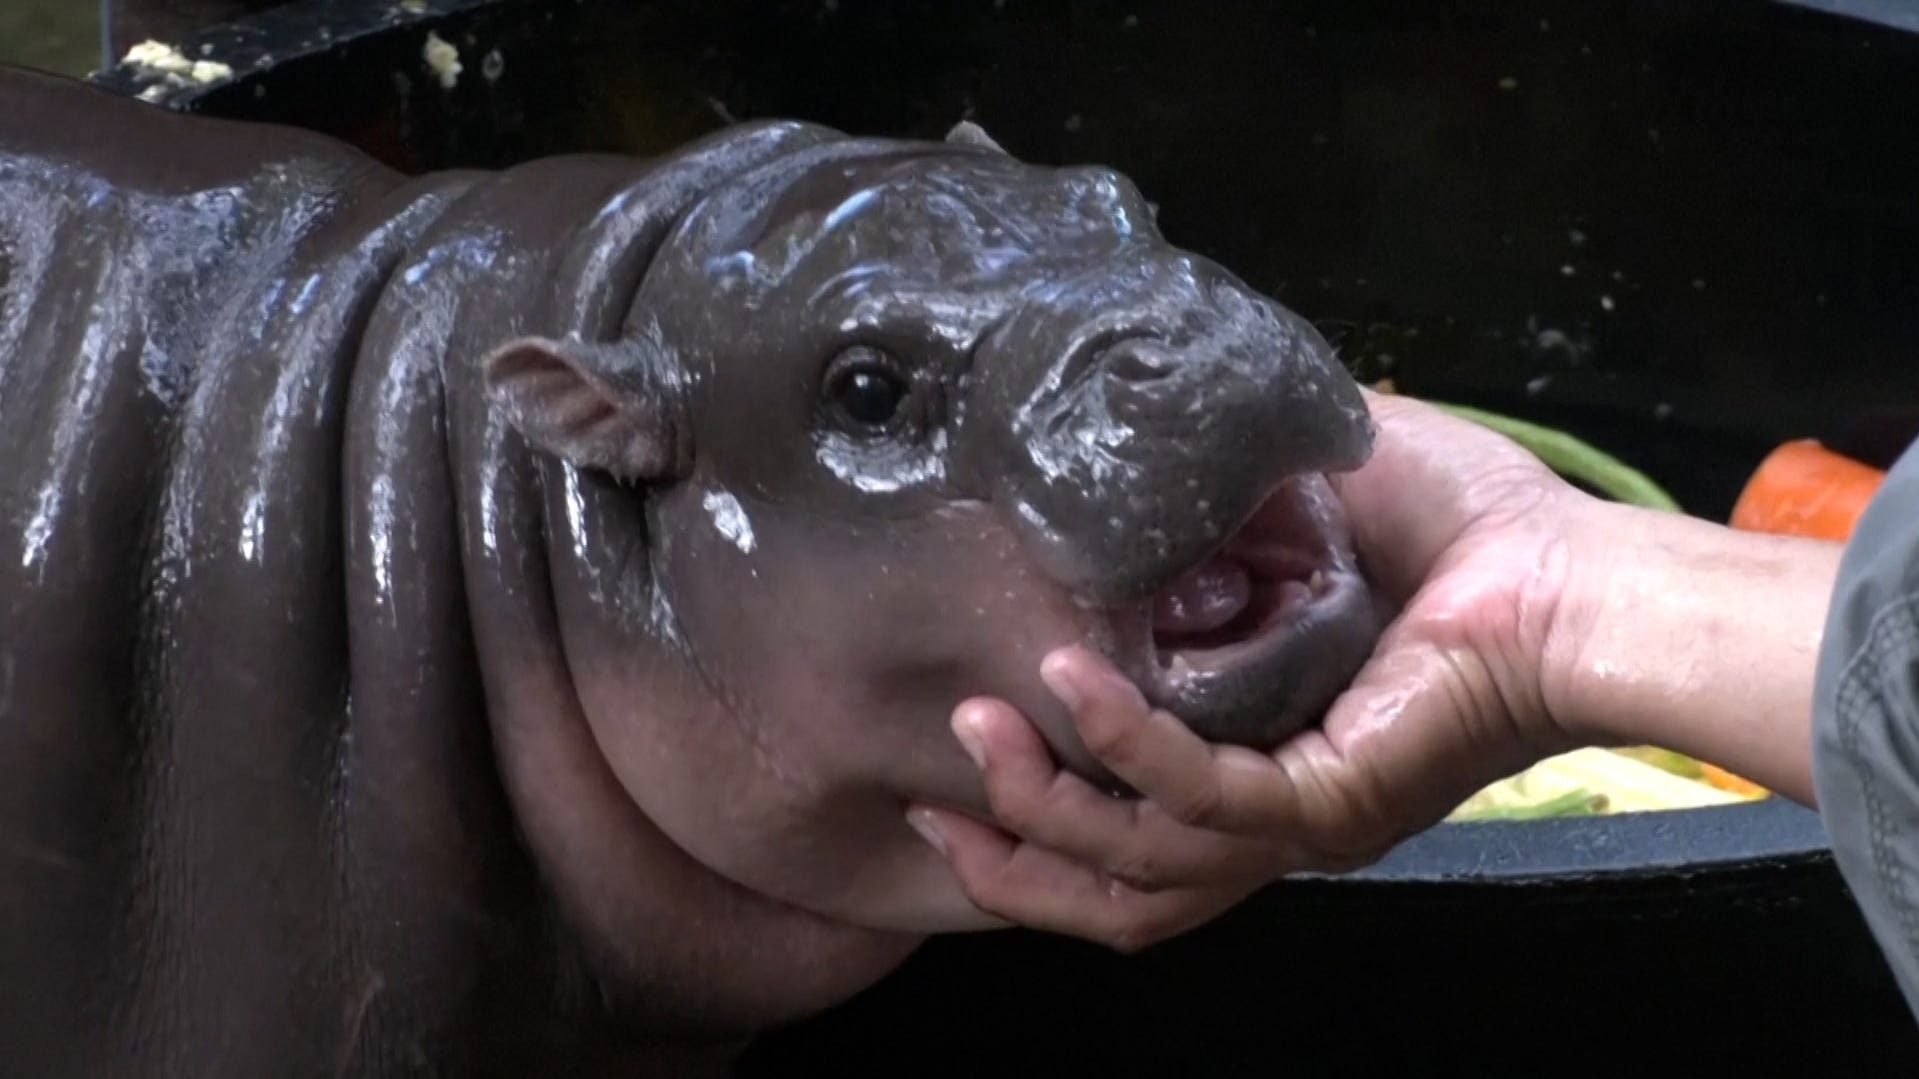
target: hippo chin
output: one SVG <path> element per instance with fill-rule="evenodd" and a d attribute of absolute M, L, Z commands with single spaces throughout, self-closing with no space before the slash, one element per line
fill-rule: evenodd
<path fill-rule="evenodd" d="M 1102 775 L 1037 676 L 1047 652 L 1076 641 L 1103 649 L 1161 706 L 1210 739 L 1266 747 L 1317 719 L 1373 647 L 1374 610 L 1324 475 L 1365 461 L 1372 431 L 1357 387 L 1308 324 L 1205 259 L 1167 244 L 1141 194 L 1110 169 L 1024 165 L 966 125 L 944 142 L 863 139 L 799 122 L 738 124 L 655 160 L 590 155 L 407 178 L 312 133 L 171 115 L 62 80 L 0 70 L 0 704 L 0 1041 L 29 1074 L 203 1073 L 518 1074 L 680 1036 L 734 1036 L 817 1010 L 873 982 L 929 933 L 978 924 L 946 867 L 903 823 L 909 799 L 987 812 L 980 780 L 947 728 L 958 701 L 993 693 L 1028 711 L 1070 768 Z"/>

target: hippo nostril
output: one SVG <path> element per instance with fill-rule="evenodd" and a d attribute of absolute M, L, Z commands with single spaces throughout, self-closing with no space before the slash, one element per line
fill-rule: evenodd
<path fill-rule="evenodd" d="M 1178 359 L 1167 349 L 1154 342 L 1135 339 L 1121 342 L 1112 347 L 1102 359 L 1102 365 L 1111 377 L 1124 383 L 1141 384 L 1156 382 L 1172 376 L 1177 369 Z"/>

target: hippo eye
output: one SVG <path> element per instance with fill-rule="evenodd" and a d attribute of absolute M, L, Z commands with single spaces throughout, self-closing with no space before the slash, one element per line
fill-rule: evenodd
<path fill-rule="evenodd" d="M 886 355 L 868 347 L 858 347 L 847 351 L 837 358 L 828 373 L 824 389 L 828 404 L 840 421 L 855 430 L 876 433 L 890 429 L 909 395 L 910 386 Z"/>

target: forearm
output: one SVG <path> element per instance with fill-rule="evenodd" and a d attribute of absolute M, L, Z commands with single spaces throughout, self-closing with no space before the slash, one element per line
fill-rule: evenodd
<path fill-rule="evenodd" d="M 1818 655 L 1843 547 L 1834 543 L 1743 533 L 1691 517 L 1599 503 L 1579 542 L 1606 543 L 1602 549 L 1579 552 L 1581 561 L 1592 569 L 1571 579 L 1546 647 L 1544 687 L 1552 716 L 1574 737 L 1585 742 L 1658 745 L 1713 762 L 1807 805 L 1813 804 L 1810 725 Z"/>

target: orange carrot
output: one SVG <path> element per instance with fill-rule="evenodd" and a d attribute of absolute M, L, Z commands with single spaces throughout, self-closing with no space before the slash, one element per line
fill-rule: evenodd
<path fill-rule="evenodd" d="M 1760 785 L 1709 763 L 1701 762 L 1702 779 L 1711 786 L 1722 790 L 1752 798 L 1759 798 L 1769 795 L 1767 789 Z"/>
<path fill-rule="evenodd" d="M 1885 477 L 1885 472 L 1834 452 L 1809 438 L 1786 442 L 1773 450 L 1755 470 L 1735 505 L 1729 523 L 1735 529 L 1843 541 L 1849 538 L 1858 520 Z"/>

